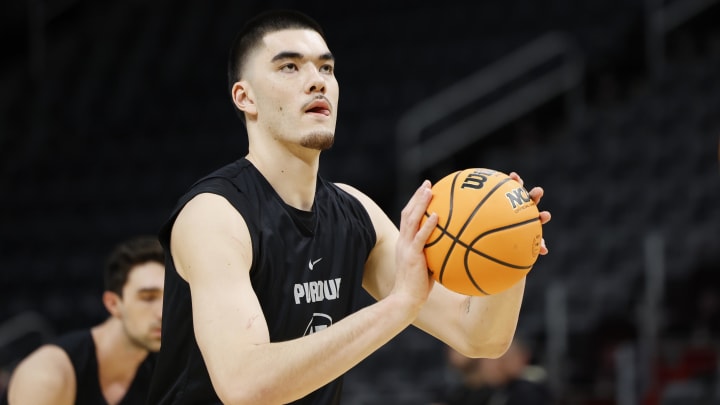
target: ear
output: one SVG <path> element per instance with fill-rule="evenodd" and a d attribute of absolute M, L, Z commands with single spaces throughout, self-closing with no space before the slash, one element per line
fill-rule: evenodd
<path fill-rule="evenodd" d="M 122 298 L 116 293 L 111 291 L 105 291 L 102 297 L 103 303 L 110 314 L 114 317 L 119 316 L 120 312 L 120 306 L 122 302 Z"/>
<path fill-rule="evenodd" d="M 246 81 L 239 81 L 234 83 L 231 93 L 235 106 L 246 114 L 253 115 L 257 114 L 257 111 L 254 96 L 249 85 Z"/>

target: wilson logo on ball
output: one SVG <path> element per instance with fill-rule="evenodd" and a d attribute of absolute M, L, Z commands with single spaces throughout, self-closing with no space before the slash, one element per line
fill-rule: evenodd
<path fill-rule="evenodd" d="M 486 168 L 472 168 L 450 173 L 432 186 L 433 196 L 425 216 L 432 212 L 438 213 L 438 224 L 426 242 L 424 251 L 428 267 L 434 279 L 449 289 L 467 295 L 491 295 L 506 290 L 522 279 L 532 268 L 538 256 L 542 232 L 538 209 L 526 190 L 517 182 L 504 173 Z"/>
<path fill-rule="evenodd" d="M 467 175 L 462 183 L 461 188 L 481 189 L 486 181 L 487 181 L 487 177 L 496 172 L 489 170 L 478 169 L 472 172 Z"/>

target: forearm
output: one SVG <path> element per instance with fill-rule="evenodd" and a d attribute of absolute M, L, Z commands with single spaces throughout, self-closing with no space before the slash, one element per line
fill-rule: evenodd
<path fill-rule="evenodd" d="M 226 369 L 224 374 L 213 381 L 222 400 L 230 404 L 260 403 L 269 404 L 280 404 L 299 399 L 335 379 L 350 369 L 390 340 L 410 324 L 418 311 L 398 296 L 390 296 L 347 317 L 328 328 L 311 335 L 289 341 L 254 345 L 235 353 L 238 360 L 232 369 Z"/>
<path fill-rule="evenodd" d="M 488 296 L 464 296 L 450 291 L 438 284 L 434 287 L 427 305 L 426 304 L 417 319 L 415 325 L 447 344 L 459 352 L 470 357 L 482 357 L 493 358 L 502 355 L 510 344 L 516 329 L 525 286 L 525 279 L 522 280 L 504 292 Z"/>
<path fill-rule="evenodd" d="M 462 322 L 465 334 L 468 336 L 466 354 L 473 357 L 498 357 L 506 351 L 512 341 L 517 325 L 525 287 L 525 278 L 507 290 L 497 294 L 481 297 L 470 297 Z"/>

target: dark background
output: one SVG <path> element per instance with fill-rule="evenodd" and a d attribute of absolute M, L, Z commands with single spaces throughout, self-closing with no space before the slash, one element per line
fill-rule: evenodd
<path fill-rule="evenodd" d="M 535 363 L 546 368 L 560 404 L 619 404 L 618 388 L 624 380 L 618 371 L 617 348 L 632 348 L 638 356 L 635 402 L 660 403 L 672 381 L 713 381 L 716 362 L 720 217 L 719 147 L 720 123 L 720 13 L 714 1 L 645 2 L 640 0 L 550 0 L 316 3 L 286 1 L 244 2 L 33 0 L 0 4 L 0 303 L 0 364 L 6 372 L 23 356 L 50 336 L 98 322 L 107 316 L 100 302 L 103 261 L 113 244 L 137 233 L 155 234 L 179 196 L 198 177 L 246 153 L 245 133 L 227 95 L 225 65 L 230 42 L 243 20 L 268 7 L 294 7 L 309 13 L 323 25 L 336 58 L 341 97 L 335 147 L 322 157 L 321 174 L 331 180 L 353 184 L 374 198 L 394 220 L 407 196 L 398 180 L 397 163 L 402 153 L 396 141 L 399 119 L 414 107 L 550 31 L 570 37 L 585 64 L 578 97 L 570 104 L 562 93 L 500 125 L 421 173 L 432 180 L 468 166 L 519 172 L 528 186 L 543 185 L 547 194 L 541 206 L 554 214 L 544 233 L 551 253 L 539 259 L 530 275 L 518 330 L 533 344 Z M 444 384 L 445 370 L 442 345 L 411 327 L 348 375 L 347 404 L 429 403 Z M 649 10 L 680 5 L 701 5 L 656 35 L 648 35 Z M 662 286 L 655 302 L 651 299 L 647 269 L 660 269 Z M 648 257 L 645 248 L 658 241 L 661 255 Z M 665 61 L 647 56 L 657 43 Z M 643 364 L 647 342 L 657 342 Z M 564 315 L 548 302 L 563 302 Z M 647 337 L 647 321 L 654 325 L 652 338 Z M 504 96 L 502 88 L 488 98 Z M 568 327 L 556 329 L 560 318 Z M 579 106 L 583 115 L 570 115 Z"/>

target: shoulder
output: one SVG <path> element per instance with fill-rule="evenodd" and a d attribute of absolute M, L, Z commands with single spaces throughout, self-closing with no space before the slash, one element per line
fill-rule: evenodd
<path fill-rule="evenodd" d="M 203 192 L 213 192 L 219 194 L 232 194 L 238 192 L 247 192 L 249 187 L 253 187 L 257 182 L 261 181 L 262 175 L 246 158 L 242 158 L 219 168 L 199 179 L 191 186 L 186 194 L 191 196 Z"/>
<path fill-rule="evenodd" d="M 13 372 L 8 389 L 8 395 L 11 404 L 18 399 L 25 401 L 31 398 L 40 399 L 39 395 L 58 404 L 65 403 L 63 398 L 74 398 L 75 374 L 71 361 L 66 352 L 61 348 L 55 345 L 44 345 L 37 349 L 19 363 Z"/>
<path fill-rule="evenodd" d="M 344 183 L 330 183 L 347 192 L 353 195 L 366 195 L 360 191 L 356 188 L 348 184 Z"/>
<path fill-rule="evenodd" d="M 196 195 L 185 204 L 179 213 L 176 223 L 188 222 L 195 229 L 203 229 L 212 225 L 224 227 L 232 223 L 229 219 L 234 219 L 238 221 L 242 221 L 242 217 L 232 204 L 223 196 L 209 192 L 205 192 Z"/>
<path fill-rule="evenodd" d="M 202 215 L 208 215 L 213 216 L 215 212 L 225 219 L 229 215 L 239 215 L 250 208 L 247 207 L 260 205 L 266 196 L 263 192 L 266 181 L 255 167 L 247 159 L 243 158 L 224 166 L 205 176 L 193 184 L 189 190 L 181 198 L 176 207 L 176 215 L 185 212 L 186 217 L 188 212 L 202 212 Z"/>
<path fill-rule="evenodd" d="M 235 209 L 231 203 L 223 197 L 212 193 L 202 193 L 190 200 L 179 213 L 170 232 L 169 246 L 176 270 L 183 279 L 189 282 L 193 274 L 203 276 L 210 274 L 191 270 L 222 260 L 228 260 L 228 252 L 241 257 L 240 262 L 249 269 L 252 259 L 252 245 L 250 231 L 247 223 L 239 211 Z M 219 269 L 223 266 L 214 266 Z"/>
<path fill-rule="evenodd" d="M 172 222 L 177 214 L 185 209 L 189 202 L 199 199 L 206 200 L 205 195 L 214 195 L 219 197 L 216 201 L 225 200 L 233 205 L 237 205 L 237 201 L 240 196 L 248 191 L 248 184 L 257 180 L 251 165 L 245 159 L 240 159 L 221 168 L 197 180 L 178 200 L 169 222 Z M 207 204 L 195 204 L 201 207 Z"/>
<path fill-rule="evenodd" d="M 18 365 L 16 371 L 27 370 L 40 372 L 47 371 L 51 371 L 55 376 L 59 372 L 69 372 L 73 373 L 72 363 L 67 353 L 59 346 L 52 344 L 48 344 L 40 347 L 33 352 Z"/>
<path fill-rule="evenodd" d="M 330 183 L 337 187 L 341 190 L 349 194 L 354 197 L 363 205 L 370 215 L 374 222 L 375 220 L 375 215 L 380 214 L 384 215 L 384 214 L 378 205 L 368 196 L 364 193 L 358 189 L 350 185 L 343 183 Z"/>
<path fill-rule="evenodd" d="M 333 183 L 340 189 L 346 192 L 357 199 L 360 202 L 367 212 L 371 220 L 376 233 L 377 240 L 380 241 L 388 237 L 394 238 L 394 233 L 397 229 L 394 224 L 384 211 L 373 199 L 363 192 L 356 188 L 350 185 L 342 183 Z"/>
<path fill-rule="evenodd" d="M 247 224 L 239 211 L 225 198 L 219 195 L 211 193 L 200 193 L 187 203 L 179 213 L 172 230 L 172 238 L 173 242 L 179 235 L 186 235 L 183 239 L 192 246 L 204 240 L 209 241 L 215 236 L 229 236 L 236 238 L 245 239 L 249 237 Z"/>

